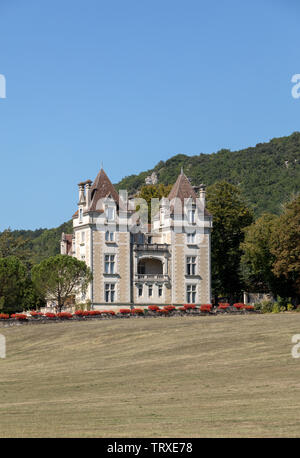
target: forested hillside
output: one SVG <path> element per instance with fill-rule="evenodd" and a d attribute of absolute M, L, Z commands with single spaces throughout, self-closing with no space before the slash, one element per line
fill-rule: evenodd
<path fill-rule="evenodd" d="M 300 132 L 296 132 L 289 136 L 273 139 L 267 143 L 261 143 L 240 151 L 232 151 L 223 149 L 216 153 L 191 156 L 178 154 L 166 161 L 160 161 L 153 169 L 126 177 L 116 185 L 117 189 L 127 189 L 130 194 L 136 193 L 141 186 L 145 184 L 145 178 L 154 171 L 158 176 L 158 182 L 166 185 L 174 183 L 183 166 L 185 174 L 190 178 L 193 185 L 203 183 L 210 185 L 220 180 L 224 180 L 239 186 L 249 205 L 253 207 L 256 217 L 265 212 L 280 213 L 281 204 L 290 199 L 291 195 L 300 192 Z M 62 232 L 71 232 L 73 222 L 69 221 L 56 228 L 50 229 L 38 229 L 34 231 L 12 231 L 11 236 L 16 239 L 22 239 L 26 241 L 26 247 L 30 252 L 30 262 L 35 263 L 59 252 L 59 243 Z M 74 211 L 71 207 L 70 212 Z"/>
<path fill-rule="evenodd" d="M 191 156 L 179 154 L 164 162 L 160 161 L 154 168 L 138 175 L 133 175 L 126 177 L 116 186 L 120 189 L 127 189 L 129 193 L 135 193 L 144 182 L 145 178 L 153 172 L 157 173 L 159 182 L 166 185 L 174 183 L 182 166 L 186 175 L 190 178 L 193 185 L 203 184 L 210 185 L 219 180 L 225 180 L 240 187 L 243 194 L 252 206 L 257 216 L 266 211 L 279 214 L 281 203 L 289 199 L 292 194 L 300 191 L 300 133 L 296 132 L 289 136 L 273 139 L 267 143 L 260 143 L 253 147 L 238 151 L 232 151 L 223 149 L 216 153 Z"/>

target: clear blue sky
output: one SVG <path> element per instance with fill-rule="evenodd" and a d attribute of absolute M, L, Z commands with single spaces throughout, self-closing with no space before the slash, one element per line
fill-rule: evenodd
<path fill-rule="evenodd" d="M 165 160 L 177 153 L 195 154 L 214 152 L 224 147 L 235 150 L 300 130 L 300 100 L 291 97 L 291 75 L 300 72 L 300 38 L 299 31 L 300 9 L 298 0 L 222 0 L 25 0 L 0 0 L 0 74 L 5 75 L 7 83 L 7 99 L 0 99 L 0 135 L 2 206 L 0 227 L 23 228 L 54 227 L 69 219 L 76 208 L 78 182 L 89 178 L 94 179 L 103 160 L 105 169 L 114 183 L 127 175 L 151 168 L 160 160 Z"/>

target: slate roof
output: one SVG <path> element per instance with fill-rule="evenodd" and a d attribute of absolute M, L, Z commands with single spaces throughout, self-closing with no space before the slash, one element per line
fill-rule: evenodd
<path fill-rule="evenodd" d="M 196 202 L 197 197 L 198 197 L 190 182 L 182 170 L 179 175 L 168 196 L 168 198 L 171 202 L 172 199 L 179 198 L 181 201 L 183 207 L 184 204 L 184 199 L 191 199 Z M 211 215 L 207 210 L 205 207 L 204 211 L 204 215 L 210 217 Z M 172 210 L 174 211 L 174 205 Z"/>
<path fill-rule="evenodd" d="M 119 196 L 116 190 L 106 174 L 102 167 L 91 187 L 91 202 L 88 211 L 99 211 L 97 208 L 97 204 L 100 199 L 111 198 L 119 205 Z"/>

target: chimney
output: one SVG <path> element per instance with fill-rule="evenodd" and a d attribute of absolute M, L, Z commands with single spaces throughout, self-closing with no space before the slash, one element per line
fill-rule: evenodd
<path fill-rule="evenodd" d="M 199 199 L 203 207 L 203 211 L 206 205 L 206 186 L 203 184 L 202 183 L 199 187 Z"/>
<path fill-rule="evenodd" d="M 91 188 L 92 182 L 91 180 L 87 180 L 85 183 L 85 190 L 86 206 L 87 210 L 89 208 L 91 200 Z"/>
<path fill-rule="evenodd" d="M 84 182 L 80 182 L 78 185 L 79 189 L 79 200 L 78 204 L 84 204 L 86 199 L 85 198 L 85 184 Z"/>

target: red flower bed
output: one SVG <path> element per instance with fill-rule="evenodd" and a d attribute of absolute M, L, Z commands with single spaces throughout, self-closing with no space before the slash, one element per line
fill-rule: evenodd
<path fill-rule="evenodd" d="M 148 305 L 148 310 L 152 311 L 156 311 L 161 309 L 156 305 L 150 305 L 149 307 Z"/>
<path fill-rule="evenodd" d="M 219 309 L 226 309 L 231 305 L 228 303 L 219 303 L 218 308 Z"/>
<path fill-rule="evenodd" d="M 196 305 L 192 304 L 184 304 L 183 306 L 185 310 L 196 309 Z"/>
<path fill-rule="evenodd" d="M 9 314 L 0 313 L 0 319 L 9 319 Z"/>
<path fill-rule="evenodd" d="M 38 317 L 43 315 L 41 312 L 31 311 L 30 314 L 32 317 Z"/>
<path fill-rule="evenodd" d="M 131 312 L 131 310 L 129 309 L 120 309 L 119 312 L 124 315 L 126 314 L 130 314 Z"/>
<path fill-rule="evenodd" d="M 183 306 L 181 307 L 179 307 L 178 310 L 185 312 L 186 310 L 187 309 Z"/>
<path fill-rule="evenodd" d="M 243 307 L 247 310 L 254 310 L 254 306 L 252 305 L 246 305 Z"/>
<path fill-rule="evenodd" d="M 116 315 L 116 312 L 111 310 L 105 310 L 100 312 L 101 314 L 105 314 L 112 315 L 112 316 Z"/>
<path fill-rule="evenodd" d="M 212 305 L 210 304 L 204 304 L 200 306 L 200 311 L 203 312 L 210 312 L 212 308 Z"/>
<path fill-rule="evenodd" d="M 57 312 L 57 317 L 59 318 L 66 319 L 70 319 L 74 316 L 70 313 L 66 312 L 59 312 L 58 314 Z"/>
<path fill-rule="evenodd" d="M 246 306 L 242 303 L 236 303 L 232 305 L 239 310 L 244 308 Z"/>
<path fill-rule="evenodd" d="M 46 314 L 45 312 L 45 316 L 48 318 L 56 318 L 56 314 L 51 312 L 47 312 Z"/>
<path fill-rule="evenodd" d="M 19 313 L 20 314 L 12 314 L 11 317 L 18 320 L 25 320 L 23 321 L 27 320 L 27 315 Z"/>
<path fill-rule="evenodd" d="M 87 316 L 94 316 L 101 315 L 101 311 L 97 310 L 85 311 L 79 310 L 75 312 L 75 315 L 80 317 Z"/>
<path fill-rule="evenodd" d="M 177 308 L 175 306 L 171 305 L 166 305 L 168 306 L 164 306 L 164 310 L 171 311 L 175 310 Z"/>
<path fill-rule="evenodd" d="M 132 315 L 133 314 L 140 315 L 144 314 L 144 310 L 143 309 L 139 309 L 138 308 L 131 310 Z"/>
<path fill-rule="evenodd" d="M 157 313 L 161 314 L 165 314 L 165 315 L 169 313 L 169 311 L 165 309 L 160 309 L 156 311 Z"/>

